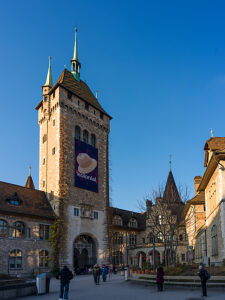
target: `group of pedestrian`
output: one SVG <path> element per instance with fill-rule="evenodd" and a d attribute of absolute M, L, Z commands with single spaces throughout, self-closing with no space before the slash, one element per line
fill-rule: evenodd
<path fill-rule="evenodd" d="M 198 274 L 200 278 L 201 282 L 202 290 L 202 297 L 206 297 L 207 295 L 207 291 L 206 284 L 209 279 L 210 279 L 210 275 L 204 267 L 203 264 L 200 264 L 199 266 L 199 270 Z M 160 266 L 158 266 L 157 271 L 156 282 L 158 287 L 158 291 L 163 291 L 164 276 L 164 272 L 162 267 Z"/>
<path fill-rule="evenodd" d="M 69 299 L 69 285 L 70 281 L 73 277 L 72 273 L 66 265 L 62 270 L 57 273 L 56 278 L 56 279 L 60 279 L 60 296 L 59 300 L 65 300 Z M 101 274 L 103 282 L 106 282 L 107 278 L 108 271 L 108 267 L 106 265 L 102 265 L 102 269 L 98 264 L 95 264 L 93 269 L 93 273 L 94 281 L 96 285 L 99 285 L 100 279 Z M 210 279 L 210 275 L 207 271 L 202 264 L 199 267 L 199 272 L 198 274 L 201 280 L 202 291 L 202 295 L 203 297 L 207 296 L 206 282 Z M 158 291 L 163 291 L 164 275 L 164 271 L 162 266 L 158 266 L 157 268 L 157 272 L 156 281 L 158 287 Z"/>
<path fill-rule="evenodd" d="M 103 282 L 106 282 L 107 278 L 108 271 L 108 267 L 105 265 L 101 266 L 103 267 L 101 269 L 98 264 L 95 264 L 93 269 L 93 273 L 94 281 L 96 285 L 99 285 L 100 277 L 102 274 L 102 278 Z"/>

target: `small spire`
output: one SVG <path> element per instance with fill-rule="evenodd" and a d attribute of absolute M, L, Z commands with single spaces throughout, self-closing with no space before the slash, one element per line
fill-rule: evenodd
<path fill-rule="evenodd" d="M 80 71 L 81 65 L 78 59 L 77 41 L 77 26 L 75 29 L 75 39 L 74 52 L 73 59 L 71 61 L 71 71 L 74 77 L 77 81 L 80 81 Z"/>
<path fill-rule="evenodd" d="M 169 155 L 170 159 L 169 161 L 170 167 L 170 172 L 171 170 L 171 166 L 172 160 L 171 162 L 172 158 L 172 155 L 171 154 Z"/>
<path fill-rule="evenodd" d="M 96 99 L 98 99 L 98 90 L 96 88 Z"/>
<path fill-rule="evenodd" d="M 32 177 L 31 176 L 31 166 L 29 166 L 29 173 L 25 186 L 26 188 L 35 189 L 35 188 Z"/>
<path fill-rule="evenodd" d="M 46 82 L 44 86 L 48 86 L 52 87 L 53 85 L 52 79 L 51 66 L 51 56 L 49 56 L 49 66 L 47 75 Z"/>
<path fill-rule="evenodd" d="M 211 131 L 211 137 L 214 137 L 212 128 Z"/>
<path fill-rule="evenodd" d="M 78 57 L 77 42 L 77 27 L 75 27 L 75 38 L 74 53 L 73 60 L 77 60 L 78 62 Z"/>

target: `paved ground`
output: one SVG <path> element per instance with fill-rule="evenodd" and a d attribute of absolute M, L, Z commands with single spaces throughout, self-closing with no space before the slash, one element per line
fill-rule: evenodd
<path fill-rule="evenodd" d="M 124 281 L 122 276 L 118 275 L 111 275 L 112 277 L 105 283 L 100 282 L 99 287 L 94 284 L 92 276 L 88 275 L 89 276 L 78 276 L 71 281 L 70 288 L 70 300 L 98 300 L 102 299 L 113 300 L 137 300 L 141 299 L 158 300 L 194 300 L 205 299 L 200 297 L 200 289 L 191 290 L 179 288 L 173 288 L 169 287 L 164 291 L 158 293 L 155 286 L 144 285 L 139 283 L 129 282 Z M 59 298 L 58 296 L 59 281 L 55 280 L 51 281 L 50 293 L 47 295 L 34 296 L 30 296 L 23 298 L 18 298 L 21 300 L 54 300 Z M 209 297 L 207 298 L 214 300 L 220 300 L 225 299 L 225 290 L 219 289 L 209 289 L 208 293 Z"/>

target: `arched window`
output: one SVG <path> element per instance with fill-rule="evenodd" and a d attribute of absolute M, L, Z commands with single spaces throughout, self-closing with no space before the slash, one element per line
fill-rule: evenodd
<path fill-rule="evenodd" d="M 135 218 L 131 218 L 129 222 L 129 227 L 132 228 L 137 228 L 137 220 Z"/>
<path fill-rule="evenodd" d="M 215 225 L 213 225 L 211 231 L 212 247 L 212 254 L 213 256 L 217 256 L 218 254 L 218 241 L 217 230 L 217 226 Z"/>
<path fill-rule="evenodd" d="M 7 237 L 8 235 L 8 223 L 4 220 L 0 219 L 0 237 Z"/>
<path fill-rule="evenodd" d="M 182 241 L 183 239 L 183 235 L 181 233 L 179 236 L 179 240 Z"/>
<path fill-rule="evenodd" d="M 86 143 L 88 143 L 88 139 L 89 135 L 87 130 L 84 130 L 83 133 L 83 141 Z"/>
<path fill-rule="evenodd" d="M 15 222 L 13 227 L 12 230 L 12 237 L 17 238 L 25 238 L 25 227 L 24 223 L 18 221 L 16 222 Z"/>
<path fill-rule="evenodd" d="M 75 128 L 75 138 L 78 140 L 80 140 L 81 135 L 80 134 L 80 128 L 81 127 L 77 126 Z"/>
<path fill-rule="evenodd" d="M 48 267 L 49 261 L 49 256 L 48 251 L 45 250 L 41 250 L 39 253 L 39 267 L 46 268 Z"/>
<path fill-rule="evenodd" d="M 149 243 L 154 243 L 154 234 L 151 232 L 149 235 Z"/>
<path fill-rule="evenodd" d="M 162 232 L 159 232 L 157 236 L 157 242 L 163 242 L 163 236 Z"/>
<path fill-rule="evenodd" d="M 117 215 L 116 214 L 113 218 L 113 224 L 116 225 L 122 226 L 123 224 L 123 222 L 121 216 Z"/>
<path fill-rule="evenodd" d="M 94 134 L 91 134 L 91 144 L 94 148 L 96 145 L 96 138 Z"/>
<path fill-rule="evenodd" d="M 18 249 L 15 249 L 11 251 L 9 255 L 9 269 L 22 269 L 22 251 Z"/>

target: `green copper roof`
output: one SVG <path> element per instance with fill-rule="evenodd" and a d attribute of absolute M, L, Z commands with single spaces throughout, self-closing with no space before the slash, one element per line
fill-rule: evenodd
<path fill-rule="evenodd" d="M 47 75 L 46 82 L 44 86 L 48 86 L 52 87 L 53 85 L 52 79 L 51 66 L 51 58 L 49 55 L 49 66 Z"/>

